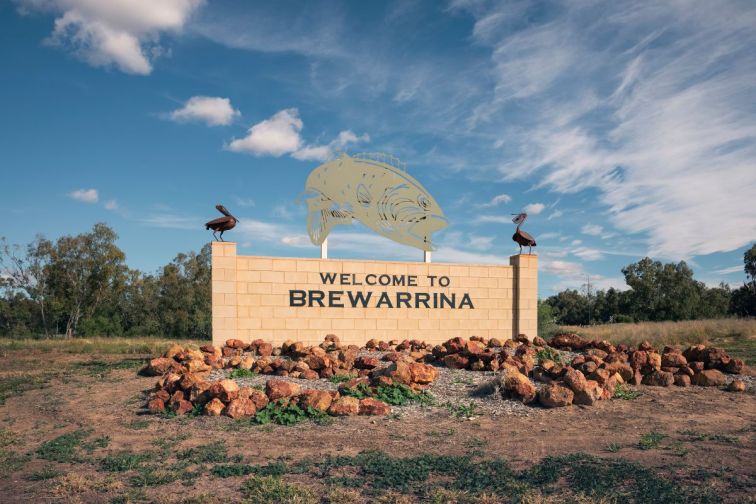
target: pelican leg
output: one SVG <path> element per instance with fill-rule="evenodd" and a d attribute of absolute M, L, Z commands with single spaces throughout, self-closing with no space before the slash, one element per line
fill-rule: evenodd
<path fill-rule="evenodd" d="M 522 254 L 522 246 L 520 243 L 519 248 L 520 246 L 519 254 Z"/>
<path fill-rule="evenodd" d="M 529 255 L 532 255 L 532 246 L 529 246 Z"/>
<path fill-rule="evenodd" d="M 218 241 L 218 239 L 216 235 L 216 231 L 213 231 L 213 236 L 216 241 Z"/>
<path fill-rule="evenodd" d="M 221 231 L 220 234 L 220 241 L 226 241 L 222 239 L 224 238 L 222 238 L 224 231 Z"/>

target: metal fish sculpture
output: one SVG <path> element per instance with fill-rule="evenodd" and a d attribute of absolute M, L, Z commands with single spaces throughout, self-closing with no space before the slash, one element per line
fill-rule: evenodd
<path fill-rule="evenodd" d="M 308 216 L 307 221 L 308 233 L 313 244 L 320 246 L 336 224 L 351 224 L 353 217 L 377 233 L 397 242 L 427 251 L 432 250 L 432 234 L 448 225 L 442 209 L 424 187 L 407 173 L 399 168 L 397 158 L 374 154 L 357 154 L 353 156 L 343 154 L 336 159 L 327 162 L 314 169 L 307 178 L 305 188 L 307 194 Z"/>

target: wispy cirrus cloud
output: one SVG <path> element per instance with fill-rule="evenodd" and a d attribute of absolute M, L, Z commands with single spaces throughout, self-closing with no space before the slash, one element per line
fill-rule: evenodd
<path fill-rule="evenodd" d="M 490 131 L 500 130 L 501 144 L 518 154 L 502 162 L 499 170 L 508 180 L 534 180 L 536 185 L 565 195 L 595 188 L 612 224 L 623 232 L 644 234 L 650 255 L 677 259 L 737 249 L 756 237 L 756 207 L 749 203 L 756 191 L 756 114 L 753 107 L 752 84 L 756 79 L 756 61 L 747 49 L 756 45 L 756 5 L 734 1 L 711 4 L 644 3 L 591 5 L 561 2 L 562 15 L 545 22 L 523 23 L 528 13 L 500 4 L 465 4 L 476 20 L 475 41 L 491 48 L 491 62 L 496 78 L 496 96 L 484 107 Z M 496 119 L 504 112 L 524 108 L 530 112 L 532 119 L 524 116 L 517 128 L 504 126 Z"/>

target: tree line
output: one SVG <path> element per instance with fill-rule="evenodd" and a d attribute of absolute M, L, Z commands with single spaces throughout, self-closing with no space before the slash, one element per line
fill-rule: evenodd
<path fill-rule="evenodd" d="M 211 256 L 209 243 L 198 252 L 181 253 L 152 275 L 126 266 L 124 252 L 116 245 L 117 235 L 113 229 L 99 222 L 88 232 L 73 236 L 63 236 L 52 242 L 41 235 L 24 247 L 9 244 L 0 237 L 0 335 L 9 336 L 51 335 L 80 336 L 103 335 L 127 335 L 193 338 L 211 338 Z M 647 257 L 622 269 L 629 290 L 593 290 L 589 283 L 579 290 L 565 290 L 538 303 L 540 324 L 582 325 L 604 323 L 699 319 L 732 316 L 756 316 L 756 244 L 744 253 L 744 270 L 749 280 L 735 290 L 726 284 L 711 288 L 693 278 L 693 272 L 685 262 L 663 264 Z"/>
<path fill-rule="evenodd" d="M 732 316 L 756 316 L 756 244 L 744 253 L 744 270 L 748 280 L 741 286 L 734 289 L 722 282 L 718 287 L 707 287 L 703 282 L 695 280 L 692 269 L 684 262 L 664 264 L 646 257 L 621 269 L 629 290 L 611 288 L 604 290 L 593 290 L 588 282 L 580 290 L 568 289 L 539 302 L 539 319 L 542 324 L 585 325 L 604 323 L 655 321 L 672 321 L 717 318 Z"/>
<path fill-rule="evenodd" d="M 0 239 L 0 335 L 13 336 L 44 335 L 86 336 L 97 335 L 149 335 L 170 337 L 211 338 L 211 266 L 210 245 L 204 246 L 200 252 L 181 253 L 153 275 L 128 267 L 125 263 L 125 254 L 115 243 L 118 237 L 113 229 L 100 222 L 88 232 L 73 236 L 63 236 L 52 242 L 41 235 L 25 247 L 9 244 L 4 238 Z"/>

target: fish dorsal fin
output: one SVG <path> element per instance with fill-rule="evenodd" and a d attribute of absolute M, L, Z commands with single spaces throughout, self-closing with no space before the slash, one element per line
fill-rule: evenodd
<path fill-rule="evenodd" d="M 371 194 L 365 185 L 361 183 L 357 188 L 357 199 L 360 205 L 364 207 L 368 207 L 372 200 Z"/>

